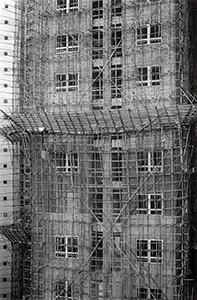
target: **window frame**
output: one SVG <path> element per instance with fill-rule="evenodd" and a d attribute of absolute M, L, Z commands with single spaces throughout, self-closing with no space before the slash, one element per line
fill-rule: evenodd
<path fill-rule="evenodd" d="M 137 168 L 139 173 L 142 172 L 153 172 L 161 173 L 163 170 L 163 151 L 154 149 L 154 150 L 137 151 Z M 139 154 L 142 154 L 142 156 L 146 155 L 146 157 L 142 158 L 143 159 L 139 158 Z M 157 154 L 160 153 L 160 156 L 156 157 L 158 156 L 155 157 L 155 154 Z M 159 162 L 158 164 L 157 161 L 159 157 L 161 158 Z M 142 164 L 143 161 L 147 162 L 144 164 Z"/>
<path fill-rule="evenodd" d="M 93 0 L 92 3 L 92 19 L 95 20 L 99 19 L 103 19 L 103 0 Z"/>
<path fill-rule="evenodd" d="M 117 219 L 116 223 L 120 223 L 121 221 L 121 217 L 118 215 L 120 214 L 122 207 L 122 189 L 118 188 L 113 188 L 112 193 L 112 215 L 114 222 L 118 216 L 119 216 L 118 221 Z"/>
<path fill-rule="evenodd" d="M 102 269 L 103 265 L 103 255 L 104 251 L 103 238 L 103 232 L 101 231 L 92 231 L 92 250 L 91 263 L 91 267 L 94 268 L 98 269 Z"/>
<path fill-rule="evenodd" d="M 56 78 L 55 82 L 56 86 L 56 92 L 58 93 L 63 92 L 78 91 L 79 83 L 79 74 L 77 73 L 72 73 L 68 74 L 66 73 L 62 73 L 60 74 L 56 74 Z M 71 77 L 74 76 L 76 77 L 75 81 L 71 80 Z M 72 82 L 74 82 L 77 84 L 73 85 L 69 84 Z M 62 80 L 60 79 L 63 78 Z"/>
<path fill-rule="evenodd" d="M 139 299 L 163 299 L 161 298 L 162 294 L 162 290 L 157 288 L 144 288 L 142 287 L 137 289 L 137 292 Z M 159 294 L 159 298 L 157 297 Z M 153 295 L 154 297 L 151 296 Z M 143 297 L 142 295 L 143 293 Z"/>
<path fill-rule="evenodd" d="M 160 85 L 161 81 L 161 66 L 158 66 L 155 65 L 151 66 L 146 66 L 138 67 L 137 70 L 137 86 L 156 86 Z M 158 70 L 154 72 L 153 73 L 154 68 Z"/>
<path fill-rule="evenodd" d="M 119 182 L 123 180 L 123 153 L 122 148 L 117 149 L 113 149 L 112 147 L 111 158 L 111 172 L 112 182 Z"/>
<path fill-rule="evenodd" d="M 61 235 L 56 235 L 55 238 L 55 256 L 59 258 L 74 258 L 78 259 L 79 257 L 79 238 L 78 236 L 74 236 L 68 235 L 69 236 Z M 77 240 L 77 245 L 74 245 L 74 243 L 69 243 L 69 238 L 71 242 L 73 238 L 74 239 Z M 69 248 L 73 248 L 72 250 L 75 248 L 78 251 L 72 251 L 71 252 Z M 61 243 L 59 243 L 59 239 L 62 239 L 63 242 Z M 59 246 L 61 248 L 64 250 L 59 250 Z"/>
<path fill-rule="evenodd" d="M 74 11 L 78 11 L 79 9 L 79 2 L 78 0 L 74 0 L 75 1 L 72 3 L 77 2 L 77 5 L 75 5 L 71 6 L 71 3 L 73 0 L 58 0 L 56 2 L 56 8 L 58 12 L 64 12 L 68 13 Z M 57 3 L 63 1 L 64 3 L 62 5 Z"/>
<path fill-rule="evenodd" d="M 156 43 L 161 43 L 161 25 L 159 24 L 146 24 L 145 26 L 137 27 L 136 30 L 136 41 L 137 45 L 148 45 Z M 158 32 L 158 37 L 151 37 L 151 29 L 155 27 L 158 27 L 158 31 L 155 32 Z M 146 29 L 146 34 L 143 34 L 142 30 Z M 147 37 L 142 37 L 145 35 Z"/>
<path fill-rule="evenodd" d="M 121 64 L 117 64 L 119 65 L 112 65 L 111 68 L 111 98 L 113 102 L 113 99 L 118 99 L 122 98 L 122 75 L 123 69 Z"/>
<path fill-rule="evenodd" d="M 79 35 L 77 34 L 60 34 L 62 35 L 57 35 L 56 40 L 56 52 L 57 54 L 71 52 L 78 52 L 79 50 Z"/>
<path fill-rule="evenodd" d="M 55 282 L 55 297 L 58 297 L 58 299 L 65 300 L 77 300 L 77 298 L 73 297 L 73 287 L 72 283 L 69 282 L 63 279 Z"/>
<path fill-rule="evenodd" d="M 162 215 L 163 211 L 163 195 L 160 193 L 149 193 L 147 194 L 139 194 L 138 197 L 138 214 L 158 215 Z M 161 203 L 161 207 L 159 208 L 152 208 L 152 201 L 156 202 L 158 200 L 156 199 L 152 199 L 152 197 L 156 197 L 159 196 L 160 202 L 158 203 Z M 141 208 L 139 207 L 140 201 L 139 196 L 142 196 L 144 199 L 143 198 L 141 202 L 143 203 L 143 202 L 147 204 L 145 205 L 147 206 L 143 207 L 143 204 Z"/>
<path fill-rule="evenodd" d="M 111 16 L 114 17 L 118 17 L 122 16 L 122 1 L 120 0 L 111 0 Z M 119 2 L 121 3 L 118 3 Z"/>
<path fill-rule="evenodd" d="M 120 23 L 116 23 L 118 24 L 112 24 L 111 27 L 111 49 L 112 57 L 122 57 L 123 53 L 122 48 L 123 35 L 122 28 L 122 24 Z"/>
<path fill-rule="evenodd" d="M 92 58 L 95 59 L 103 58 L 103 36 L 104 38 L 103 30 L 103 26 L 93 26 L 92 33 Z"/>
<path fill-rule="evenodd" d="M 104 95 L 103 94 L 104 90 L 103 81 L 103 71 L 98 67 L 93 67 L 92 70 L 92 104 L 93 108 L 98 107 L 101 109 L 103 108 Z"/>
<path fill-rule="evenodd" d="M 97 219 L 93 218 L 95 221 L 99 220 L 99 222 L 103 223 L 103 191 L 102 187 L 98 187 L 96 192 L 92 195 L 93 206 L 92 210 L 94 214 L 95 215 Z"/>
<path fill-rule="evenodd" d="M 154 263 L 162 263 L 163 261 L 163 240 L 155 239 L 137 239 L 136 244 L 137 245 L 136 249 L 137 257 L 137 261 L 143 262 Z M 140 249 L 140 243 L 146 244 L 146 248 L 144 248 Z M 153 243 L 157 244 L 156 245 L 156 249 L 153 249 L 152 248 Z M 139 255 L 143 253 L 144 252 L 148 253 L 145 255 Z M 160 249 L 157 249 L 158 247 L 158 245 L 160 245 Z M 155 255 L 152 255 L 154 251 Z M 157 255 L 158 254 L 160 255 Z"/>

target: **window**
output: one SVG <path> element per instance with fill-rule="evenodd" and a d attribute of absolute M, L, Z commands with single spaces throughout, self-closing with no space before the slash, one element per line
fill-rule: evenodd
<path fill-rule="evenodd" d="M 59 280 L 61 281 L 56 282 L 55 291 L 55 296 L 59 298 L 57 299 L 68 300 L 76 300 L 76 298 L 74 296 L 74 291 L 73 284 L 67 282 L 63 280 Z"/>
<path fill-rule="evenodd" d="M 94 280 L 96 281 L 91 282 L 91 293 L 93 297 L 93 299 L 97 299 L 99 300 L 104 299 L 103 290 L 103 282 L 98 280 Z"/>
<path fill-rule="evenodd" d="M 56 77 L 56 91 L 59 92 L 73 91 L 78 90 L 78 74 L 57 74 Z"/>
<path fill-rule="evenodd" d="M 160 78 L 161 70 L 159 66 L 153 66 L 149 67 L 143 67 L 137 68 L 137 85 L 140 86 L 149 86 L 160 85 Z"/>
<path fill-rule="evenodd" d="M 7 184 L 7 180 L 3 180 L 3 184 Z"/>
<path fill-rule="evenodd" d="M 143 2 L 148 3 L 149 3 L 161 1 L 162 0 L 137 0 L 138 3 L 145 3 Z"/>
<path fill-rule="evenodd" d="M 7 164 L 5 164 L 4 163 L 3 168 L 7 168 Z"/>
<path fill-rule="evenodd" d="M 137 153 L 138 171 L 139 172 L 144 172 L 142 171 L 149 172 L 154 171 L 158 172 L 162 172 L 162 151 L 140 151 Z"/>
<path fill-rule="evenodd" d="M 92 160 L 92 175 L 93 175 L 95 179 L 98 184 L 102 184 L 103 182 L 103 164 L 102 153 L 98 152 L 94 152 L 96 153 L 93 153 Z"/>
<path fill-rule="evenodd" d="M 149 24 L 143 27 L 137 28 L 137 44 L 143 44 L 160 43 L 161 41 L 161 25 L 151 25 Z"/>
<path fill-rule="evenodd" d="M 8 52 L 4 52 L 4 56 L 7 56 L 8 54 Z"/>
<path fill-rule="evenodd" d="M 4 24 L 8 24 L 8 20 L 4 20 Z"/>
<path fill-rule="evenodd" d="M 56 236 L 56 257 L 64 257 L 68 258 L 70 257 L 74 258 L 78 258 L 79 247 L 78 246 L 78 237 L 64 236 Z"/>
<path fill-rule="evenodd" d="M 6 4 L 5 7 L 6 9 L 10 6 Z"/>
<path fill-rule="evenodd" d="M 4 260 L 3 265 L 7 265 L 7 262 L 5 261 Z"/>
<path fill-rule="evenodd" d="M 98 107 L 101 109 L 103 108 L 103 74 L 102 70 L 101 70 L 97 67 L 93 67 L 92 74 L 92 81 L 93 79 L 92 88 L 92 100 L 93 108 Z"/>
<path fill-rule="evenodd" d="M 95 232 L 93 230 L 92 235 L 92 267 L 102 268 L 103 264 L 103 233 L 99 231 Z"/>
<path fill-rule="evenodd" d="M 122 256 L 121 251 L 120 249 L 122 248 L 121 237 L 121 233 L 119 232 L 114 232 L 113 235 L 113 239 L 114 243 L 113 248 L 114 246 L 113 257 L 113 264 L 114 268 L 118 270 L 121 266 L 121 258 Z"/>
<path fill-rule="evenodd" d="M 7 249 L 7 245 L 3 245 L 3 249 Z"/>
<path fill-rule="evenodd" d="M 6 99 L 4 99 L 4 103 L 8 103 L 8 100 Z"/>
<path fill-rule="evenodd" d="M 160 194 L 150 194 L 146 195 L 140 194 L 142 195 L 138 195 L 138 213 L 141 214 L 162 214 L 162 195 Z"/>
<path fill-rule="evenodd" d="M 118 57 L 122 56 L 122 31 L 121 24 L 112 24 L 111 31 L 111 50 L 113 54 L 113 57 Z"/>
<path fill-rule="evenodd" d="M 99 19 L 103 18 L 103 1 L 101 0 L 93 0 L 92 5 L 92 18 L 95 19 Z"/>
<path fill-rule="evenodd" d="M 121 16 L 122 14 L 122 0 L 111 0 L 111 12 L 112 16 Z"/>
<path fill-rule="evenodd" d="M 6 213 L 4 213 L 3 216 L 6 217 L 9 215 Z"/>
<path fill-rule="evenodd" d="M 122 65 L 112 65 L 111 68 L 111 98 L 121 98 L 122 96 Z M 121 106 L 120 103 L 118 106 L 122 107 Z"/>
<path fill-rule="evenodd" d="M 93 59 L 102 58 L 103 56 L 103 27 L 101 26 L 99 27 L 93 27 L 92 38 L 92 57 Z"/>
<path fill-rule="evenodd" d="M 151 262 L 157 262 L 161 263 L 162 261 L 162 241 L 160 240 L 137 240 L 137 259 L 138 261 Z"/>
<path fill-rule="evenodd" d="M 57 0 L 57 10 L 60 11 L 68 12 L 71 11 L 78 11 L 78 0 Z"/>
<path fill-rule="evenodd" d="M 64 152 L 58 152 L 54 153 L 56 163 L 56 167 L 58 171 L 62 172 L 66 172 L 77 171 L 78 169 L 78 155 L 79 154 L 75 153 L 68 154 Z"/>
<path fill-rule="evenodd" d="M 7 294 L 3 294 L 3 298 L 7 298 Z"/>
<path fill-rule="evenodd" d="M 112 152 L 112 181 L 122 181 L 122 152 L 118 151 L 119 152 Z"/>
<path fill-rule="evenodd" d="M 3 282 L 7 282 L 7 278 L 3 278 Z"/>
<path fill-rule="evenodd" d="M 98 193 L 93 194 L 93 212 L 97 219 L 101 222 L 103 222 L 103 192 L 102 188 L 97 188 Z"/>
<path fill-rule="evenodd" d="M 153 299 L 157 300 L 161 299 L 162 293 L 161 289 L 155 289 L 139 288 L 138 293 L 139 299 Z"/>
<path fill-rule="evenodd" d="M 66 282 L 64 280 L 56 282 L 55 291 L 55 296 L 59 298 L 57 299 L 66 299 Z"/>
<path fill-rule="evenodd" d="M 3 152 L 8 152 L 8 149 L 7 148 L 3 148 Z"/>
<path fill-rule="evenodd" d="M 114 220 L 119 216 L 119 217 L 116 222 L 120 222 L 120 217 L 119 215 L 121 210 L 122 194 L 122 193 L 121 189 L 113 189 L 112 200 L 112 215 L 114 219 Z"/>
<path fill-rule="evenodd" d="M 78 35 L 76 34 L 69 34 L 64 35 L 58 35 L 57 38 L 57 42 L 56 47 L 57 53 L 67 52 L 78 51 Z"/>
<path fill-rule="evenodd" d="M 4 84 L 4 88 L 5 86 L 7 89 L 8 85 L 9 84 Z"/>
<path fill-rule="evenodd" d="M 6 195 L 5 197 L 4 195 L 3 200 L 6 201 L 7 199 Z"/>
<path fill-rule="evenodd" d="M 7 72 L 8 70 L 8 68 L 4 68 L 4 71 Z"/>
<path fill-rule="evenodd" d="M 4 39 L 7 40 L 8 40 L 8 36 L 4 36 Z"/>

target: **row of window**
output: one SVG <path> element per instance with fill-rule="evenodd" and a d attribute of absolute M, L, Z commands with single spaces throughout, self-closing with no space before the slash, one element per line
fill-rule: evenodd
<path fill-rule="evenodd" d="M 66 281 L 62 280 L 56 282 L 55 291 L 55 296 L 59 298 L 58 299 L 70 300 L 74 300 L 79 299 L 74 296 L 74 289 L 72 284 Z M 160 300 L 162 297 L 162 290 L 157 288 L 139 288 L 138 290 L 137 288 L 137 293 L 138 299 L 151 299 Z M 93 288 L 95 293 L 97 290 L 97 294 L 99 298 L 100 299 L 104 299 L 103 290 L 103 282 L 96 281 L 98 282 L 92 283 Z"/>
<path fill-rule="evenodd" d="M 161 68 L 158 66 L 151 66 L 143 67 L 137 68 L 137 86 L 153 86 L 160 85 L 161 79 Z M 79 84 L 79 77 L 78 73 L 74 73 L 70 74 L 63 73 L 61 74 L 56 74 L 56 91 L 59 92 L 77 91 Z M 122 65 L 112 65 L 111 70 L 111 79 L 110 77 L 111 85 L 111 98 L 113 99 L 122 97 Z M 97 67 L 93 67 L 92 72 L 92 99 L 94 104 L 99 100 L 103 99 L 103 74 L 102 69 Z"/>
<path fill-rule="evenodd" d="M 162 263 L 163 244 L 162 240 L 137 240 L 137 249 L 136 251 L 137 261 L 151 262 L 156 263 L 154 262 Z M 78 236 L 56 236 L 56 257 L 74 258 L 79 259 L 79 240 Z M 92 261 L 93 265 L 98 264 L 102 267 L 103 249 L 103 232 L 92 232 Z M 116 236 L 114 234 L 114 241 Z"/>
<path fill-rule="evenodd" d="M 162 151 L 137 151 L 137 164 L 138 172 L 150 172 L 154 171 L 159 173 L 163 171 L 163 162 Z M 79 162 L 78 153 L 72 153 L 68 154 L 64 152 L 54 152 L 52 155 L 52 159 L 55 160 L 55 164 L 58 171 L 64 172 L 77 171 L 79 167 Z M 119 178 L 121 173 L 122 175 L 123 153 L 120 147 L 118 151 L 112 151 L 112 173 L 116 173 Z M 94 152 L 92 158 L 93 166 L 92 166 L 96 176 L 102 176 L 102 154 L 99 152 Z"/>
<path fill-rule="evenodd" d="M 57 0 L 57 11 L 62 11 L 68 13 L 68 12 L 77 11 L 79 10 L 79 1 L 77 0 Z M 103 18 L 103 1 L 101 0 L 93 0 L 92 3 L 92 15 L 93 19 L 96 19 Z M 122 10 L 122 5 L 121 0 L 111 0 L 111 10 L 112 16 L 121 16 Z"/>
<path fill-rule="evenodd" d="M 157 43 L 161 42 L 161 26 L 157 24 L 155 25 L 149 25 L 149 24 L 144 27 L 137 28 L 136 33 L 137 44 L 146 44 Z M 79 50 L 79 38 L 78 34 L 65 34 L 61 35 L 57 35 L 56 48 L 57 53 L 70 52 L 75 52 Z M 92 54 L 93 58 L 103 58 L 103 26 L 98 27 L 94 26 L 92 32 Z M 113 52 L 113 56 L 122 56 L 122 31 L 121 24 L 113 24 L 111 28 L 111 51 Z"/>
<path fill-rule="evenodd" d="M 57 11 L 63 11 L 67 13 L 70 12 L 74 11 L 78 11 L 79 7 L 78 0 L 57 0 Z M 98 19 L 103 18 L 103 0 L 93 0 L 92 3 L 92 15 L 93 19 Z M 111 0 L 111 15 L 114 16 L 121 16 L 122 14 L 122 0 Z M 161 0 L 137 0 L 137 3 L 152 3 L 160 1 Z"/>

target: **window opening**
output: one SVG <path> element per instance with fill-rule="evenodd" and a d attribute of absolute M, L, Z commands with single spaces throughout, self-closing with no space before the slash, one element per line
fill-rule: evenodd
<path fill-rule="evenodd" d="M 55 292 L 55 296 L 59 298 L 57 299 L 66 299 L 66 288 L 65 281 L 63 280 L 56 282 Z"/>
<path fill-rule="evenodd" d="M 139 298 L 140 299 L 151 299 L 160 300 L 162 296 L 162 292 L 161 289 L 157 289 L 153 288 L 149 289 L 145 288 L 139 288 L 138 292 Z"/>
<path fill-rule="evenodd" d="M 118 57 L 122 56 L 122 31 L 121 24 L 112 24 L 111 31 L 111 50 L 113 54 L 113 57 Z"/>
<path fill-rule="evenodd" d="M 137 28 L 137 44 L 143 44 L 160 43 L 161 41 L 161 25 L 153 25 L 147 24 L 146 26 Z"/>
<path fill-rule="evenodd" d="M 93 79 L 92 88 L 92 99 L 93 107 L 100 107 L 102 110 L 103 106 L 103 72 L 97 67 L 93 67 L 92 74 L 92 81 Z"/>
<path fill-rule="evenodd" d="M 73 237 L 69 236 L 56 236 L 56 257 L 63 257 L 70 258 L 70 257 L 74 258 L 78 258 L 79 249 L 78 242 L 78 238 L 77 236 Z"/>
<path fill-rule="evenodd" d="M 103 192 L 102 188 L 99 188 L 97 189 L 98 193 L 93 194 L 93 212 L 97 218 L 100 222 L 103 222 Z"/>
<path fill-rule="evenodd" d="M 111 11 L 112 17 L 117 16 L 121 16 L 122 14 L 122 0 L 111 0 Z"/>
<path fill-rule="evenodd" d="M 103 233 L 99 231 L 95 232 L 93 230 L 92 235 L 92 252 L 93 250 L 92 259 L 92 267 L 98 268 L 102 268 L 103 264 Z"/>
<path fill-rule="evenodd" d="M 92 175 L 93 175 L 95 179 L 98 184 L 102 184 L 103 183 L 103 179 L 102 162 L 103 162 L 102 157 L 102 153 L 98 152 L 94 152 L 96 153 L 93 153 L 92 160 Z"/>
<path fill-rule="evenodd" d="M 56 77 L 56 91 L 59 92 L 73 91 L 78 90 L 78 74 L 57 74 Z"/>
<path fill-rule="evenodd" d="M 112 152 L 112 181 L 122 181 L 122 159 L 123 161 L 122 155 L 123 157 L 122 152 L 117 151 L 119 152 Z"/>
<path fill-rule="evenodd" d="M 113 234 L 113 239 L 115 243 L 114 244 L 113 261 L 114 266 L 115 270 L 117 268 L 119 269 L 121 266 L 121 251 L 120 249 L 122 248 L 121 237 L 121 233 L 117 232 L 116 232 L 114 233 Z"/>
<path fill-rule="evenodd" d="M 69 51 L 70 52 L 74 51 L 78 51 L 78 34 L 74 34 L 70 35 L 66 34 L 68 35 L 59 35 L 57 36 L 57 40 L 56 49 L 57 53 L 61 53 Z"/>
<path fill-rule="evenodd" d="M 162 261 L 162 241 L 160 240 L 137 240 L 137 259 L 138 261 L 151 262 L 157 262 L 161 263 Z"/>
<path fill-rule="evenodd" d="M 118 217 L 121 210 L 122 196 L 122 190 L 120 189 L 113 189 L 112 200 L 112 215 L 114 219 L 114 220 Z M 121 218 L 119 217 L 116 222 L 120 222 Z"/>
<path fill-rule="evenodd" d="M 137 68 L 137 85 L 140 86 L 151 86 L 160 85 L 161 77 L 161 68 L 158 66 L 153 66 L 149 67 L 143 67 Z"/>
<path fill-rule="evenodd" d="M 145 171 L 146 172 L 156 171 L 157 172 L 162 172 L 162 151 L 158 151 L 140 151 L 137 153 L 138 171 L 141 172 Z"/>
<path fill-rule="evenodd" d="M 56 152 L 55 155 L 56 163 L 56 167 L 58 171 L 65 172 L 78 171 L 78 155 L 77 153 L 73 153 L 69 154 L 62 152 Z"/>
<path fill-rule="evenodd" d="M 112 65 L 111 68 L 111 92 L 112 104 L 116 104 L 114 103 L 113 102 L 113 98 L 121 98 L 122 96 L 122 65 Z M 119 106 L 121 107 L 120 103 L 119 102 L 117 106 Z"/>
<path fill-rule="evenodd" d="M 95 1 L 93 0 L 92 5 L 92 18 L 95 19 L 99 19 L 103 18 L 103 1 L 101 0 L 97 0 Z"/>
<path fill-rule="evenodd" d="M 138 213 L 141 214 L 162 214 L 162 195 L 160 194 L 153 194 L 141 195 L 142 194 L 138 195 Z"/>
<path fill-rule="evenodd" d="M 57 0 L 57 11 L 62 11 L 66 12 L 73 11 L 78 11 L 78 0 Z"/>
<path fill-rule="evenodd" d="M 100 27 L 93 27 L 92 40 L 92 58 L 94 59 L 103 58 L 103 28 L 102 26 Z"/>

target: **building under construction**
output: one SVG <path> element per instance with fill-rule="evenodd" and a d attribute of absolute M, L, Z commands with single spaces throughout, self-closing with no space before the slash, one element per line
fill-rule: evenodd
<path fill-rule="evenodd" d="M 12 115 L 4 114 L 9 124 L 0 131 L 13 144 L 14 192 L 14 221 L 12 225 L 1 226 L 1 233 L 12 242 L 12 299 L 124 300 L 139 299 L 194 300 L 196 296 L 194 287 L 195 278 L 192 266 L 192 257 L 195 252 L 195 198 L 195 126 L 197 114 L 194 93 L 194 76 L 189 67 L 194 65 L 191 30 L 195 16 L 195 6 L 192 1 L 180 0 L 82 0 L 42 0 L 38 1 L 20 0 L 16 6 L 17 28 L 15 46 L 15 111 Z"/>

